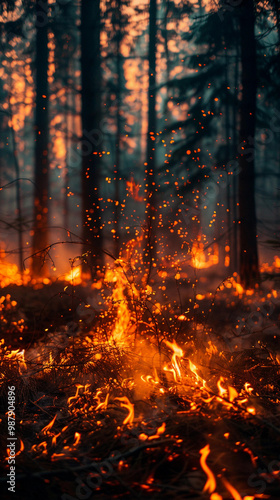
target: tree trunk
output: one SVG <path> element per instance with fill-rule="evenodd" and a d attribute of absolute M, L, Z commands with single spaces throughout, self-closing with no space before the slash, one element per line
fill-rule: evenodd
<path fill-rule="evenodd" d="M 100 130 L 101 110 L 101 66 L 100 43 L 100 5 L 99 0 L 82 0 L 81 9 L 81 62 L 82 84 L 82 121 L 83 137 L 81 146 L 82 162 L 82 207 L 83 229 L 83 253 L 88 253 L 83 266 L 83 272 L 89 272 L 94 277 L 103 264 L 102 243 L 102 226 L 99 189 L 102 134 Z"/>
<path fill-rule="evenodd" d="M 156 35 L 157 27 L 156 23 L 157 5 L 156 0 L 150 0 L 149 15 L 149 51 L 148 55 L 149 65 L 149 77 L 148 100 L 148 122 L 147 145 L 146 178 L 145 186 L 146 194 L 146 215 L 147 225 L 146 242 L 144 252 L 144 262 L 149 265 L 150 270 L 156 256 L 156 228 L 157 230 L 156 203 L 155 166 L 156 121 Z"/>
<path fill-rule="evenodd" d="M 33 253 L 39 252 L 48 246 L 48 195 L 49 175 L 48 152 L 49 135 L 48 110 L 49 97 L 48 84 L 48 25 L 45 18 L 48 7 L 48 0 L 36 0 L 36 14 L 37 18 L 36 29 L 36 78 L 35 82 L 36 88 L 35 132 L 35 172 L 34 176 L 35 187 L 33 239 Z M 32 271 L 34 276 L 44 276 L 47 272 L 46 266 L 43 267 L 43 261 L 41 255 L 34 255 L 32 263 Z"/>
<path fill-rule="evenodd" d="M 240 273 L 241 283 L 246 287 L 254 287 L 259 281 L 258 251 L 257 240 L 257 226 L 255 196 L 255 168 L 254 147 L 256 112 L 257 76 L 256 59 L 256 43 L 254 31 L 255 22 L 254 5 L 253 0 L 244 0 L 240 8 L 241 75 L 242 93 L 240 105 L 239 164 L 240 168 L 239 179 L 240 250 Z"/>
<path fill-rule="evenodd" d="M 117 77 L 116 100 L 117 105 L 116 114 L 116 120 L 117 130 L 116 134 L 115 155 L 115 221 L 115 232 L 114 237 L 115 245 L 115 257 L 119 257 L 120 245 L 120 180 L 121 152 L 120 148 L 121 146 L 121 111 L 122 95 L 121 91 L 122 79 L 122 74 L 123 70 L 122 65 L 121 45 L 122 37 L 122 28 L 121 24 L 122 18 L 122 0 L 116 0 L 116 11 L 115 16 L 116 20 L 116 24 L 115 28 L 116 32 L 116 69 Z"/>
<path fill-rule="evenodd" d="M 239 238 L 238 227 L 238 180 L 236 175 L 233 175 L 233 253 L 232 251 L 233 259 L 233 271 L 239 273 L 238 242 Z M 236 47 L 235 63 L 234 76 L 234 85 L 235 99 L 237 100 L 238 89 L 239 75 L 239 54 L 240 48 L 237 40 Z M 238 111 L 234 105 L 233 112 L 232 128 L 233 130 L 233 151 L 237 152 L 238 140 L 238 127 L 237 123 L 238 119 Z M 236 161 L 236 156 L 234 156 L 234 161 Z"/>

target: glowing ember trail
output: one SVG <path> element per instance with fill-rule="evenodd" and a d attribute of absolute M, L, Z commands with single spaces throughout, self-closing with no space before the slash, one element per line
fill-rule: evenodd
<path fill-rule="evenodd" d="M 242 498 L 241 496 L 233 486 L 228 482 L 226 478 L 222 478 L 223 483 L 229 492 L 232 496 L 234 500 L 242 500 Z M 246 497 L 243 499 L 246 500 Z M 247 498 L 248 500 L 248 497 Z"/>
<path fill-rule="evenodd" d="M 132 424 L 134 420 L 134 406 L 129 400 L 127 397 L 118 397 L 114 399 L 117 400 L 121 402 L 121 407 L 127 408 L 129 413 L 125 419 L 124 418 L 123 425 L 129 424 Z"/>
<path fill-rule="evenodd" d="M 206 474 L 207 476 L 207 480 L 205 485 L 203 489 L 203 493 L 207 492 L 210 493 L 214 493 L 214 492 L 216 488 L 216 480 L 214 475 L 206 463 L 207 458 L 210 453 L 210 448 L 208 443 L 204 448 L 200 450 L 201 457 L 200 459 L 200 463 L 203 470 Z"/>
<path fill-rule="evenodd" d="M 57 415 L 55 415 L 55 416 L 48 425 L 44 427 L 41 431 L 42 434 L 47 435 L 49 431 L 52 427 L 56 419 Z"/>
<path fill-rule="evenodd" d="M 109 393 L 107 393 L 106 397 L 104 402 L 101 402 L 99 395 L 103 392 L 102 391 L 98 391 L 95 397 L 93 398 L 98 400 L 97 401 L 96 411 L 102 408 L 105 409 L 107 408 L 109 397 Z"/>

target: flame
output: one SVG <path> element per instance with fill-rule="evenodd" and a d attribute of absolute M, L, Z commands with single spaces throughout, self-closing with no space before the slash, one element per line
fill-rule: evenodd
<path fill-rule="evenodd" d="M 219 248 L 217 244 L 213 244 L 213 250 L 209 248 L 208 250 L 207 257 L 206 257 L 203 244 L 200 237 L 199 237 L 197 241 L 193 243 L 191 252 L 192 256 L 191 263 L 192 267 L 199 269 L 204 269 L 209 268 L 219 263 Z"/>
<path fill-rule="evenodd" d="M 175 341 L 172 343 L 167 340 L 164 340 L 165 344 L 171 349 L 172 349 L 174 353 L 172 356 L 171 362 L 172 366 L 172 369 L 167 370 L 169 369 L 166 367 L 164 367 L 165 371 L 170 371 L 173 373 L 175 382 L 177 382 L 181 377 L 181 371 L 178 363 L 177 358 L 182 358 L 184 354 L 183 350 L 177 345 Z"/>
<path fill-rule="evenodd" d="M 238 397 L 238 393 L 234 387 L 229 386 L 228 388 L 229 400 L 231 402 L 232 402 Z"/>
<path fill-rule="evenodd" d="M 124 425 L 128 424 L 132 424 L 134 419 L 134 406 L 129 400 L 127 397 L 118 397 L 114 399 L 117 400 L 121 401 L 121 407 L 127 408 L 129 412 L 126 418 L 124 419 L 123 424 Z"/>
<path fill-rule="evenodd" d="M 59 432 L 59 433 L 53 436 L 52 439 L 52 446 L 56 446 L 57 439 L 61 434 L 61 432 Z"/>
<path fill-rule="evenodd" d="M 22 376 L 23 372 L 27 371 L 27 368 L 25 360 L 25 351 L 24 349 L 20 351 L 18 348 L 17 350 L 13 350 L 8 354 L 5 356 L 9 359 L 18 361 L 19 371 Z"/>
<path fill-rule="evenodd" d="M 134 200 L 135 201 L 143 202 L 145 198 L 139 195 L 139 191 L 141 186 L 140 184 L 136 183 L 133 176 L 131 176 L 130 180 L 126 181 L 126 186 L 129 194 Z"/>
<path fill-rule="evenodd" d="M 139 295 L 134 283 L 129 282 L 126 272 L 128 267 L 123 259 L 121 257 L 115 261 L 115 268 L 107 268 L 105 276 L 105 283 L 113 286 L 112 293 L 110 299 L 111 305 L 117 308 L 114 326 L 110 334 L 109 343 L 125 346 L 128 343 L 129 335 L 135 331 L 131 321 L 132 313 L 129 307 L 129 298 L 133 302 Z M 138 241 L 134 240 L 134 245 L 137 245 Z"/>
<path fill-rule="evenodd" d="M 68 282 L 75 286 L 81 284 L 82 282 L 82 270 L 81 265 L 73 267 L 72 266 L 71 270 L 63 279 Z"/>
<path fill-rule="evenodd" d="M 228 482 L 226 478 L 222 478 L 222 480 L 225 486 L 229 492 L 232 496 L 234 500 L 242 500 L 242 498 L 241 496 L 233 486 Z"/>
<path fill-rule="evenodd" d="M 227 394 L 227 390 L 224 388 L 223 388 L 221 384 L 224 382 L 224 377 L 223 379 L 222 375 L 217 383 L 217 386 L 219 390 L 219 394 L 222 398 Z"/>
<path fill-rule="evenodd" d="M 235 388 L 230 386 L 226 389 L 221 385 L 225 382 L 225 379 L 221 376 L 218 382 L 217 381 L 217 386 L 219 390 L 219 396 L 218 401 L 220 402 L 228 408 L 232 408 L 232 404 L 239 395 Z M 229 399 L 229 403 L 223 400 L 224 399 Z"/>
<path fill-rule="evenodd" d="M 69 397 L 67 401 L 68 406 L 69 405 L 72 404 L 71 401 L 78 398 L 79 396 L 79 392 L 80 388 L 83 388 L 84 386 L 80 384 L 76 384 L 76 392 L 75 396 Z"/>
<path fill-rule="evenodd" d="M 206 463 L 207 458 L 210 453 L 210 447 L 208 443 L 204 448 L 200 450 L 201 457 L 200 459 L 200 463 L 203 470 L 207 476 L 207 480 L 205 485 L 203 489 L 203 493 L 207 492 L 210 493 L 214 493 L 214 492 L 216 488 L 216 480 L 214 475 Z"/>
<path fill-rule="evenodd" d="M 252 393 L 254 389 L 251 387 L 250 383 L 246 382 L 244 385 L 244 388 L 247 393 L 250 394 Z"/>
<path fill-rule="evenodd" d="M 192 373 L 195 375 L 197 382 L 202 382 L 203 386 L 204 389 L 206 385 L 206 381 L 200 377 L 197 373 L 197 369 L 196 365 L 194 365 L 191 361 L 190 359 L 189 361 L 189 367 Z"/>
<path fill-rule="evenodd" d="M 35 444 L 31 447 L 31 451 L 35 452 L 39 452 L 44 455 L 47 454 L 47 443 L 48 442 L 44 441 L 37 445 Z"/>
<path fill-rule="evenodd" d="M 55 416 L 48 425 L 44 427 L 41 431 L 42 434 L 46 435 L 50 432 L 49 431 L 52 427 L 56 419 L 57 415 L 55 415 Z"/>
<path fill-rule="evenodd" d="M 97 411 L 98 410 L 101 408 L 102 408 L 106 409 L 108 404 L 109 396 L 109 391 L 107 394 L 104 402 L 101 402 L 99 395 L 103 392 L 99 390 L 94 398 L 95 399 L 97 399 L 97 406 L 95 410 Z"/>
<path fill-rule="evenodd" d="M 76 447 L 80 441 L 81 437 L 81 434 L 79 432 L 75 432 L 75 439 L 73 445 L 73 447 Z"/>

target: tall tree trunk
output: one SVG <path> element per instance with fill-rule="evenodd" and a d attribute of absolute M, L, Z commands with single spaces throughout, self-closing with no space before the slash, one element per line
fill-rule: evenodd
<path fill-rule="evenodd" d="M 232 251 L 233 259 L 233 271 L 239 273 L 238 242 L 239 238 L 238 227 L 238 180 L 236 175 L 233 175 L 233 253 Z M 240 53 L 239 55 L 240 48 L 237 40 L 236 47 L 235 63 L 234 76 L 234 85 L 235 99 L 237 100 L 238 89 L 239 75 L 239 61 Z M 238 117 L 238 111 L 234 105 L 233 110 L 233 118 L 232 122 L 233 136 L 233 151 L 237 152 L 238 140 L 238 127 L 237 123 Z M 236 155 L 233 160 L 236 161 Z"/>
<path fill-rule="evenodd" d="M 81 9 L 81 62 L 82 84 L 82 120 L 83 138 L 81 147 L 82 153 L 82 206 L 84 253 L 88 252 L 87 262 L 83 266 L 83 272 L 90 272 L 93 278 L 96 274 L 97 270 L 103 265 L 102 242 L 102 227 L 99 189 L 100 181 L 100 164 L 102 135 L 100 130 L 101 110 L 101 67 L 100 44 L 100 5 L 99 0 L 82 0 Z"/>
<path fill-rule="evenodd" d="M 256 59 L 256 43 L 254 31 L 255 23 L 254 4 L 254 0 L 244 0 L 240 8 L 241 75 L 242 93 L 240 105 L 239 163 L 240 167 L 239 182 L 239 204 L 240 226 L 240 273 L 241 283 L 246 287 L 254 287 L 259 281 L 258 249 L 257 242 L 257 226 L 255 196 L 255 166 L 254 147 L 256 112 L 257 76 Z"/>
<path fill-rule="evenodd" d="M 48 195 L 49 175 L 48 152 L 49 134 L 48 107 L 49 101 L 48 78 L 48 24 L 41 21 L 45 19 L 48 8 L 48 0 L 36 0 L 36 14 L 37 18 L 36 29 L 36 78 L 35 82 L 36 88 L 35 134 L 35 189 L 33 239 L 33 254 L 42 250 L 48 245 Z M 43 267 L 42 257 L 39 255 L 33 256 L 32 267 L 33 276 L 41 276 L 47 273 L 46 265 Z"/>
<path fill-rule="evenodd" d="M 144 252 L 144 262 L 148 263 L 150 270 L 156 256 L 156 231 L 157 227 L 156 206 L 155 163 L 156 123 L 156 36 L 157 26 L 156 22 L 157 8 L 157 0 L 150 0 L 149 13 L 149 49 L 148 53 L 149 67 L 148 109 L 148 122 L 147 145 L 146 176 L 145 188 L 146 192 L 146 209 L 147 225 L 146 242 Z"/>
<path fill-rule="evenodd" d="M 122 0 L 116 0 L 116 11 L 115 15 L 116 19 L 116 69 L 117 77 L 116 100 L 117 105 L 116 114 L 116 121 L 117 129 L 116 133 L 115 156 L 115 221 L 115 233 L 114 237 L 115 245 L 115 256 L 118 257 L 120 249 L 120 179 L 120 174 L 121 152 L 120 148 L 121 144 L 121 107 L 122 97 L 121 93 L 122 77 L 122 57 L 121 53 L 122 29 L 121 23 L 122 17 Z"/>
<path fill-rule="evenodd" d="M 227 164 L 230 160 L 231 151 L 230 136 L 230 108 L 228 87 L 230 86 L 229 81 L 230 81 L 228 71 L 229 62 L 227 48 L 225 54 L 225 79 L 224 83 L 226 95 L 225 104 L 225 135 L 226 133 L 225 164 Z M 227 213 L 226 217 L 227 229 L 227 234 L 225 240 L 225 246 L 229 245 L 230 249 L 229 257 L 230 259 L 230 271 L 234 272 L 232 265 L 232 254 L 233 250 L 232 237 L 232 228 L 233 230 L 232 217 L 231 203 L 232 197 L 232 187 L 230 183 L 231 182 L 227 182 L 226 189 L 226 207 Z"/>

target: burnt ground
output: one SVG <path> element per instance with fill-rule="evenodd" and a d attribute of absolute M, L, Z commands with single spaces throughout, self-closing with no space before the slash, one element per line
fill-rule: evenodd
<path fill-rule="evenodd" d="M 166 309 L 150 321 L 151 309 L 149 296 L 147 310 L 139 323 L 133 321 L 133 334 L 130 345 L 122 346 L 108 343 L 107 333 L 111 328 L 117 305 L 103 307 L 98 304 L 98 294 L 89 288 L 58 283 L 36 289 L 9 286 L 1 294 L 12 297 L 3 301 L 1 335 L 5 340 L 1 350 L 0 428 L 2 459 L 0 484 L 1 498 L 63 500 L 91 498 L 104 499 L 111 498 L 198 499 L 217 500 L 269 498 L 275 500 L 280 498 L 280 431 L 279 420 L 280 386 L 279 325 L 280 306 L 277 297 L 269 296 L 270 283 L 266 282 L 261 293 L 253 296 L 234 295 L 232 288 L 196 299 L 191 285 L 181 289 L 180 301 L 174 298 L 178 288 L 171 281 L 165 285 L 173 301 L 166 299 Z M 7 491 L 7 390 L 12 384 L 16 388 L 16 494 Z M 172 352 L 163 340 L 175 341 L 185 352 L 179 362 L 181 373 L 175 379 L 171 372 L 158 371 L 157 383 L 153 364 L 159 351 L 163 364 L 172 369 Z M 19 358 L 10 355 L 12 349 L 25 349 L 26 366 Z M 84 302 L 90 305 L 95 314 L 86 317 L 78 306 Z M 133 404 L 134 418 L 133 423 L 124 422 L 129 413 L 129 403 Z M 206 457 L 207 470 L 201 466 L 202 449 Z M 189 359 L 196 365 L 196 374 L 190 371 Z M 43 429 L 55 418 L 51 427 Z M 77 383 L 81 385 L 76 398 Z M 224 392 L 218 390 L 218 381 Z"/>

